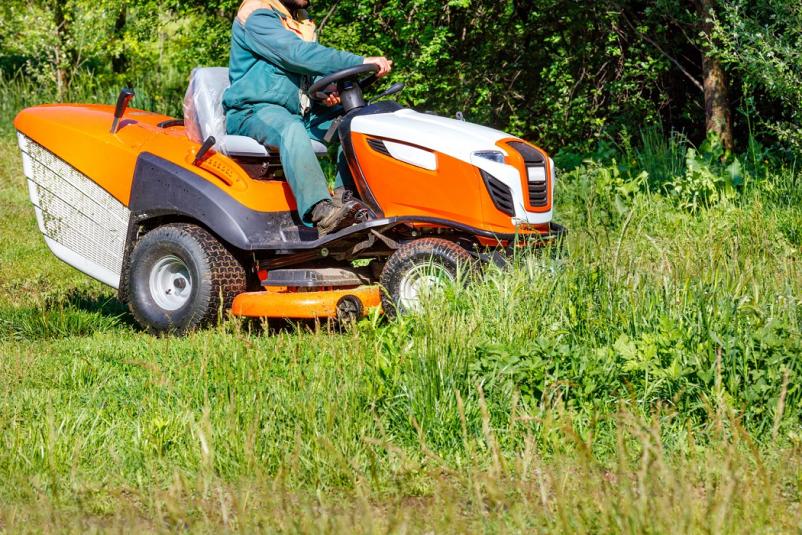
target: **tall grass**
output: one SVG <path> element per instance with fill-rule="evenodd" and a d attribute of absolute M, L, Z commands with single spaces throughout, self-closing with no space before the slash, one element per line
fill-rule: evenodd
<path fill-rule="evenodd" d="M 790 169 L 768 171 L 759 187 L 691 212 L 620 165 L 589 161 L 560 179 L 557 218 L 571 229 L 563 254 L 519 255 L 508 270 L 489 270 L 483 280 L 466 289 L 451 288 L 419 315 L 388 322 L 374 316 L 341 333 L 306 324 L 256 334 L 234 319 L 183 339 L 150 337 L 136 329 L 112 293 L 53 259 L 37 233 L 13 139 L 6 135 L 0 147 L 0 529 L 42 531 L 104 531 L 447 532 L 545 532 L 655 533 L 793 531 L 802 527 L 802 427 L 802 336 L 802 280 L 799 262 L 802 209 L 793 203 L 797 175 Z M 665 182 L 680 172 L 684 146 L 656 137 L 643 140 L 632 165 Z M 40 97 L 20 84 L 21 97 L 4 88 L 2 113 Z"/>

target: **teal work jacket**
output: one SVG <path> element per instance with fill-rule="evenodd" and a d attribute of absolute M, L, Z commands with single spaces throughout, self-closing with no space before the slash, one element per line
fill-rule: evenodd
<path fill-rule="evenodd" d="M 311 78 L 329 74 L 362 64 L 364 57 L 326 47 L 314 42 L 305 41 L 282 24 L 282 19 L 285 15 L 269 8 L 262 8 L 254 11 L 243 24 L 238 19 L 233 23 L 230 57 L 230 86 L 223 95 L 223 107 L 226 113 L 229 132 L 237 129 L 237 117 L 244 115 L 238 112 L 249 111 L 267 104 L 282 106 L 294 114 L 301 114 L 301 108 L 299 92 L 305 77 Z"/>

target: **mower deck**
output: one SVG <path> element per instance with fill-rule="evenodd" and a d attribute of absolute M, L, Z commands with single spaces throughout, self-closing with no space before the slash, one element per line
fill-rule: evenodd
<path fill-rule="evenodd" d="M 260 318 L 321 319 L 342 319 L 349 316 L 357 319 L 365 316 L 373 310 L 381 306 L 381 295 L 379 286 L 362 286 L 350 289 L 339 289 L 320 291 L 294 291 L 287 288 L 271 287 L 266 290 L 241 294 L 234 299 L 232 306 L 232 314 L 239 317 Z"/>

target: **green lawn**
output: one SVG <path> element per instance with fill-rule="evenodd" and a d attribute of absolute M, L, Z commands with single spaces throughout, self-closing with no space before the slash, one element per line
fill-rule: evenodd
<path fill-rule="evenodd" d="M 110 291 L 56 260 L 47 250 L 35 224 L 13 138 L 0 140 L 0 531 L 124 531 L 387 533 L 424 532 L 772 533 L 802 531 L 802 274 L 800 267 L 802 208 L 793 173 L 782 173 L 736 199 L 693 213 L 681 210 L 660 194 L 639 193 L 623 200 L 597 185 L 592 170 L 575 170 L 561 186 L 559 220 L 572 230 L 563 255 L 523 255 L 510 271 L 490 271 L 483 282 L 466 290 L 452 289 L 420 315 L 389 323 L 374 317 L 342 333 L 307 325 L 275 325 L 266 333 L 250 333 L 236 319 L 186 338 L 155 338 L 140 332 Z"/>

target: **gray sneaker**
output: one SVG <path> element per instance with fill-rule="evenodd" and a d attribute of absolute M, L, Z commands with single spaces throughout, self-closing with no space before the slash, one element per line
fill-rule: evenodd
<path fill-rule="evenodd" d="M 343 187 L 338 188 L 334 189 L 332 196 L 334 202 L 339 202 L 340 204 L 344 204 L 354 199 L 354 196 L 352 191 Z"/>
<path fill-rule="evenodd" d="M 317 228 L 319 236 L 321 237 L 355 224 L 355 216 L 359 209 L 359 205 L 352 201 L 345 203 L 334 201 L 325 200 L 318 203 L 312 210 L 311 217 L 312 221 Z"/>

